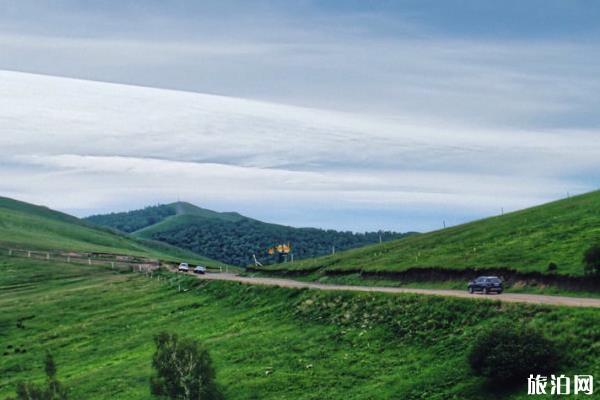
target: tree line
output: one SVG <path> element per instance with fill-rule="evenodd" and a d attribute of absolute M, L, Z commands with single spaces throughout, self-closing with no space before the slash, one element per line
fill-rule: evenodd
<path fill-rule="evenodd" d="M 294 260 L 330 254 L 333 250 L 340 251 L 372 244 L 401 238 L 412 233 L 401 233 L 386 231 L 360 233 L 312 228 L 299 228 L 267 223 L 238 215 L 236 218 L 204 217 L 191 213 L 187 222 L 185 214 L 177 224 L 170 224 L 165 228 L 152 233 L 152 239 L 164 242 L 231 265 L 246 266 L 252 263 L 254 253 L 265 265 L 279 261 L 277 255 L 269 255 L 266 249 L 278 244 L 291 244 Z M 176 214 L 176 204 L 149 206 L 140 210 L 87 217 L 86 220 L 95 224 L 109 227 L 127 233 L 131 233 L 153 225 Z M 212 211 L 198 209 L 199 213 Z"/>
<path fill-rule="evenodd" d="M 254 253 L 265 264 L 277 262 L 277 255 L 268 255 L 268 248 L 278 244 L 291 244 L 294 259 L 308 258 L 330 254 L 333 249 L 339 251 L 376 243 L 400 238 L 407 235 L 388 231 L 359 233 L 311 228 L 297 228 L 279 225 L 269 224 L 249 219 L 245 219 L 234 222 L 208 219 L 201 223 L 182 224 L 172 228 L 152 234 L 152 239 L 165 242 L 175 246 L 187 249 L 207 257 L 227 263 L 231 265 L 246 266 L 252 263 Z"/>

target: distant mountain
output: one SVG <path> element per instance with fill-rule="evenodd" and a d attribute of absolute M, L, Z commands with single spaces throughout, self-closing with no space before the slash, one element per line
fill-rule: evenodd
<path fill-rule="evenodd" d="M 201 208 L 189 203 L 183 202 L 177 202 L 169 204 L 145 207 L 144 209 L 100 215 L 96 215 L 85 218 L 88 221 L 98 225 L 110 227 L 126 233 L 133 233 L 140 230 L 169 221 L 172 216 L 180 215 L 195 216 L 204 219 L 216 219 L 224 221 L 238 221 L 246 217 L 236 213 L 221 213 L 206 209 Z"/>
<path fill-rule="evenodd" d="M 295 260 L 329 254 L 334 249 L 339 251 L 379 242 L 400 238 L 409 235 L 395 232 L 380 232 L 358 233 L 310 228 L 298 228 L 262 222 L 233 212 L 217 212 L 198 207 L 185 201 L 168 204 L 152 206 L 139 210 L 91 216 L 85 219 L 92 223 L 113 228 L 138 237 L 160 241 L 195 252 L 200 255 L 234 265 L 243 266 L 253 263 L 253 253 L 264 263 L 274 263 L 277 256 L 268 254 L 267 249 L 278 244 L 291 244 Z"/>

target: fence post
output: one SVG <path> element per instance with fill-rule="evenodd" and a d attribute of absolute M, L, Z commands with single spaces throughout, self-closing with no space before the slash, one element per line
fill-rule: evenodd
<path fill-rule="evenodd" d="M 31 251 L 28 251 L 28 258 L 31 258 Z"/>
<path fill-rule="evenodd" d="M 114 262 L 111 262 L 111 269 L 114 269 Z"/>
<path fill-rule="evenodd" d="M 51 253 L 47 252 L 46 259 L 49 260 L 50 260 L 50 254 Z"/>
<path fill-rule="evenodd" d="M 67 256 L 67 263 L 70 263 L 70 256 Z"/>
<path fill-rule="evenodd" d="M 88 258 L 88 265 L 91 265 L 91 258 Z"/>
<path fill-rule="evenodd" d="M 12 256 L 12 249 L 9 249 L 9 256 Z"/>

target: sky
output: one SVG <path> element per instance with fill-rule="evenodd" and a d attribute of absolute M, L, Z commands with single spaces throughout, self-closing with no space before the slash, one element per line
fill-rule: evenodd
<path fill-rule="evenodd" d="M 354 230 L 427 231 L 597 189 L 600 185 L 600 33 L 600 4 L 594 1 L 201 1 L 0 1 L 0 194 L 56 208 L 80 216 L 109 211 L 120 211 L 180 199 L 220 211 L 237 211 L 252 217 L 283 224 Z"/>

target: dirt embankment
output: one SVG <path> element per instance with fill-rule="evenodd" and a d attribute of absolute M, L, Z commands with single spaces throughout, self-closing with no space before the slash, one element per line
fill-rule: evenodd
<path fill-rule="evenodd" d="M 486 299 L 497 300 L 502 302 L 523 303 L 552 305 L 576 307 L 589 307 L 600 308 L 600 299 L 594 298 L 577 298 L 573 297 L 507 293 L 495 295 L 470 294 L 466 291 L 454 290 L 421 289 L 405 288 L 338 285 L 331 285 L 298 281 L 290 279 L 274 278 L 244 277 L 227 273 L 211 273 L 203 275 L 197 275 L 198 279 L 233 281 L 246 284 L 275 286 L 302 289 L 303 288 L 322 290 L 367 292 L 396 293 L 413 293 L 427 295 L 433 295 L 466 298 L 473 299 Z"/>
<path fill-rule="evenodd" d="M 265 271 L 248 267 L 248 272 L 265 272 L 271 275 L 286 277 L 297 277 L 319 272 L 327 276 L 337 276 L 356 275 L 369 280 L 391 280 L 404 283 L 421 282 L 468 281 L 480 276 L 500 276 L 507 286 L 552 286 L 567 290 L 600 291 L 600 279 L 582 276 L 567 276 L 555 274 L 544 274 L 537 272 L 522 272 L 506 268 L 484 268 L 480 269 L 468 268 L 462 269 L 426 268 L 413 268 L 402 271 L 367 271 L 359 269 L 337 270 L 318 269 L 310 270 L 271 270 Z"/>

